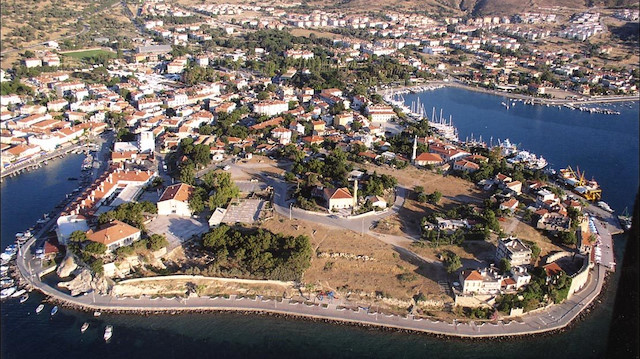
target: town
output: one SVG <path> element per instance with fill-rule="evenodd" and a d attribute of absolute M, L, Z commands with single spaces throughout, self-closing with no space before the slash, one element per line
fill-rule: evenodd
<path fill-rule="evenodd" d="M 543 8 L 511 16 L 460 17 L 394 12 L 352 14 L 330 9 L 308 9 L 301 5 L 181 4 L 146 0 L 139 6 L 122 3 L 130 29 L 129 36 L 85 35 L 10 53 L 15 61 L 6 66 L 9 55 L 3 55 L 0 123 L 3 179 L 44 166 L 62 156 L 85 154 L 84 162 L 77 189 L 32 228 L 17 235 L 17 243 L 3 254 L 3 276 L 11 270 L 28 278 L 3 280 L 3 298 L 19 293 L 14 284 L 23 283 L 64 299 L 78 298 L 77 306 L 96 309 L 114 297 L 128 309 L 161 298 L 183 298 L 186 306 L 207 307 L 205 299 L 235 298 L 246 309 L 245 298 L 306 303 L 316 311 L 352 309 L 356 313 L 395 315 L 387 324 L 410 317 L 409 329 L 459 336 L 494 336 L 535 333 L 565 327 L 600 293 L 606 273 L 616 271 L 612 235 L 625 231 L 629 218 L 613 216 L 597 182 L 569 164 L 555 172 L 544 159 L 503 139 L 496 143 L 458 137 L 452 119 L 419 104 L 405 105 L 401 95 L 451 86 L 508 95 L 508 106 L 560 106 L 616 115 L 611 111 L 586 106 L 591 103 L 637 100 L 640 77 L 637 47 L 616 31 L 616 42 L 604 41 L 626 22 L 638 22 L 638 10 L 603 10 L 572 13 L 565 8 Z M 524 326 L 512 330 L 476 324 L 517 319 Z M 40 279 L 48 274 L 72 280 L 45 288 Z M 31 41 L 15 29 L 7 37 L 8 45 Z"/>

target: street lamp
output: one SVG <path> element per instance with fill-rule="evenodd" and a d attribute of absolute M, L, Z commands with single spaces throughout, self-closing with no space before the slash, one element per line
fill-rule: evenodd
<path fill-rule="evenodd" d="M 289 213 L 289 220 L 292 220 L 292 209 L 293 203 L 290 203 L 289 210 L 290 208 Z"/>

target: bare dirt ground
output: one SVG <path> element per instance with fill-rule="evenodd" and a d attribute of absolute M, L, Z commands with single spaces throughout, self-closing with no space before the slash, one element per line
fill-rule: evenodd
<path fill-rule="evenodd" d="M 404 205 L 397 214 L 380 221 L 375 231 L 386 234 L 418 236 L 420 232 L 419 227 L 422 218 L 433 211 L 443 212 L 463 204 L 480 204 L 488 195 L 476 188 L 474 184 L 459 178 L 451 176 L 444 177 L 431 171 L 410 167 L 400 170 L 372 165 L 362 165 L 361 167 L 371 172 L 375 171 L 379 174 L 388 174 L 397 178 L 399 184 L 411 190 L 418 186 L 422 186 L 425 193 L 430 194 L 437 190 L 442 193 L 442 199 L 437 205 L 415 202 L 416 194 L 410 191 Z"/>
<path fill-rule="evenodd" d="M 442 267 L 416 263 L 398 253 L 390 246 L 372 237 L 345 230 L 333 229 L 298 220 L 290 220 L 277 216 L 263 224 L 262 228 L 291 235 L 307 234 L 311 239 L 314 254 L 310 268 L 305 272 L 304 283 L 313 284 L 316 290 L 333 290 L 352 301 L 370 302 L 377 297 L 390 297 L 406 301 L 420 292 L 435 300 L 448 301 L 452 300 L 440 288 L 436 282 L 445 277 Z M 343 258 L 318 258 L 319 253 L 341 253 L 367 256 L 373 259 L 368 261 Z M 399 279 L 401 275 L 404 280 Z"/>

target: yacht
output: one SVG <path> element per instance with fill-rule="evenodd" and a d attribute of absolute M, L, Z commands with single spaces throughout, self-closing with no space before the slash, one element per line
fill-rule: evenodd
<path fill-rule="evenodd" d="M 105 329 L 104 338 L 105 341 L 108 341 L 112 336 L 113 332 L 113 328 L 111 325 L 107 325 Z"/>
<path fill-rule="evenodd" d="M 44 308 L 44 304 L 40 304 L 36 309 L 35 311 L 38 315 Z"/>
<path fill-rule="evenodd" d="M 86 322 L 82 325 L 81 330 L 82 334 L 83 333 L 88 329 L 89 325 L 89 324 L 90 323 Z"/>
<path fill-rule="evenodd" d="M 0 299 L 4 299 L 10 296 L 16 291 L 16 287 L 9 287 L 11 288 L 2 289 L 0 292 Z"/>
<path fill-rule="evenodd" d="M 603 209 L 608 212 L 613 213 L 614 211 L 607 203 L 603 201 L 598 201 L 600 202 L 597 202 L 598 207 L 602 208 Z"/>

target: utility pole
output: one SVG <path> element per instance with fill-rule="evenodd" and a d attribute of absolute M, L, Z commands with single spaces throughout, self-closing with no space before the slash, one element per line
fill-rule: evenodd
<path fill-rule="evenodd" d="M 289 220 L 292 220 L 292 209 L 293 203 L 290 203 L 289 210 L 290 208 L 289 215 Z"/>

